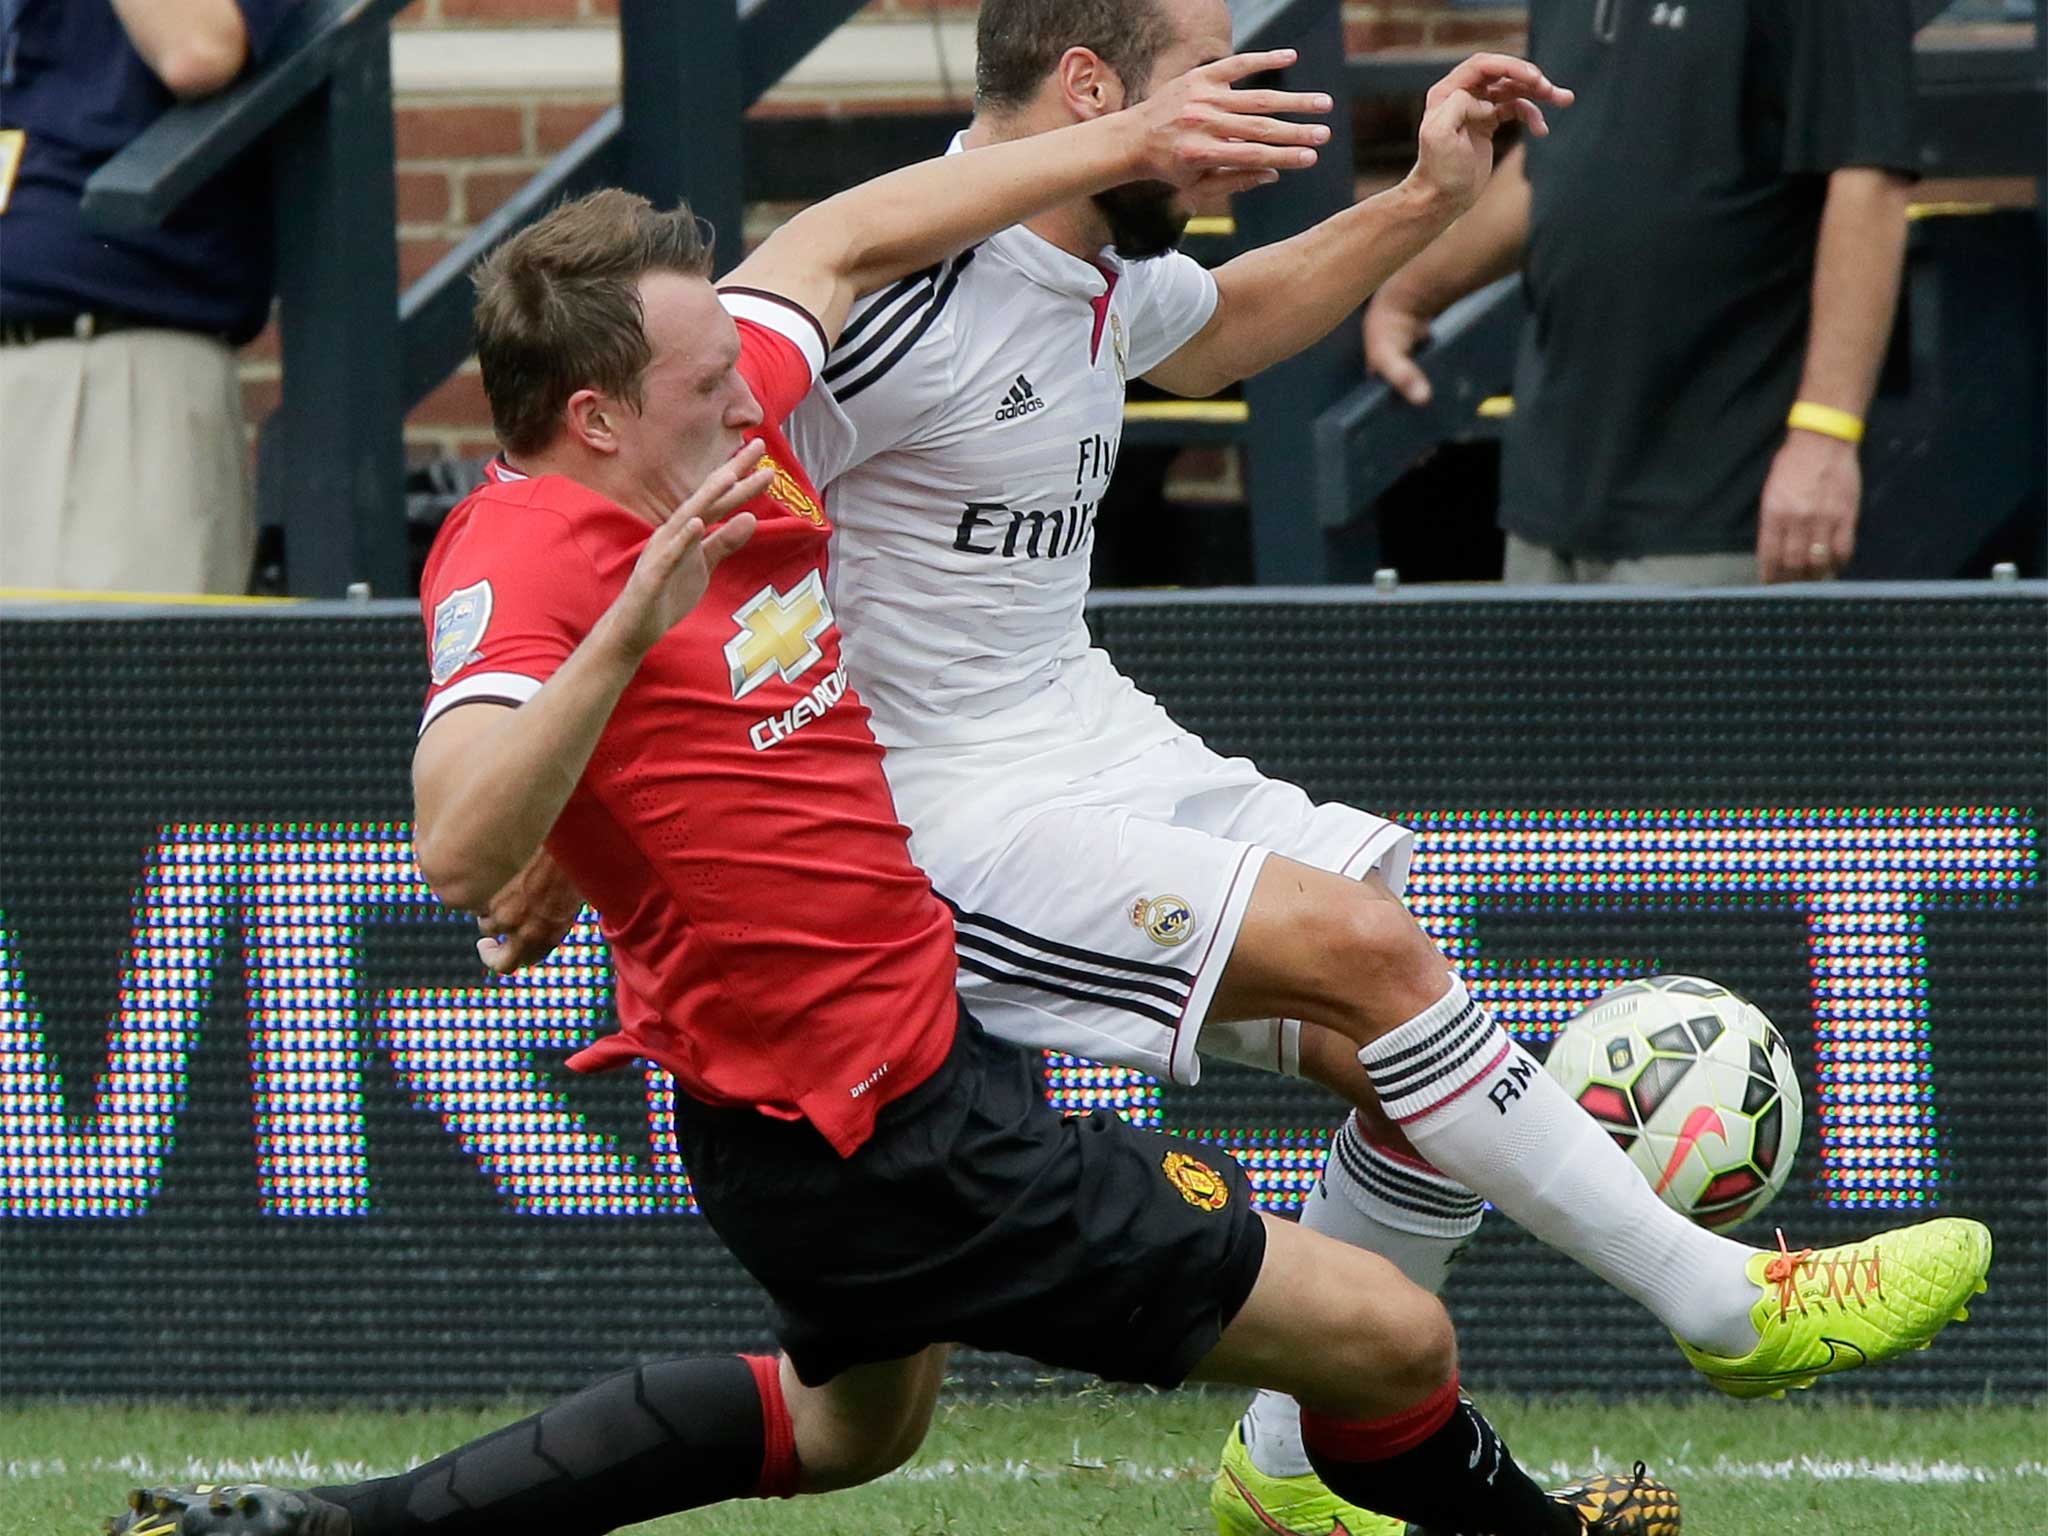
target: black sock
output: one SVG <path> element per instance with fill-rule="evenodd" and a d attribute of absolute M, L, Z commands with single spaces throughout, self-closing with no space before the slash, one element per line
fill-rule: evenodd
<path fill-rule="evenodd" d="M 1312 1466 L 1327 1486 L 1350 1503 L 1408 1521 L 1435 1536 L 1582 1536 L 1582 1524 L 1574 1512 L 1542 1492 L 1517 1465 L 1496 1432 L 1469 1402 L 1458 1396 L 1447 1418 L 1424 1434 L 1414 1413 L 1387 1422 L 1396 1438 L 1380 1438 L 1382 1426 L 1339 1423 L 1306 1411 L 1303 1416 L 1304 1441 Z M 1383 1454 L 1387 1443 L 1399 1446 L 1393 1455 Z M 1455 1395 L 1455 1382 L 1444 1390 Z"/>
<path fill-rule="evenodd" d="M 311 1491 L 350 1513 L 353 1536 L 593 1536 L 674 1512 L 772 1492 L 793 1492 L 794 1459 L 779 1389 L 744 1356 L 660 1362 L 618 1373 L 528 1418 L 396 1477 Z M 771 1461 L 768 1423 L 781 1419 L 777 1461 Z M 774 1395 L 764 1416 L 764 1389 Z"/>

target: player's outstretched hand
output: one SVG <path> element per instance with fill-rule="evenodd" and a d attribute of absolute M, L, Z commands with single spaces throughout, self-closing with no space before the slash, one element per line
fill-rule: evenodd
<path fill-rule="evenodd" d="M 481 936 L 476 946 L 479 957 L 490 971 L 506 976 L 543 960 L 561 944 L 571 932 L 583 906 L 583 898 L 571 880 L 543 847 L 512 880 L 495 894 L 477 920 Z"/>
<path fill-rule="evenodd" d="M 1569 107 L 1575 93 L 1551 82 L 1532 62 L 1504 54 L 1482 53 L 1465 60 L 1429 91 L 1419 135 L 1419 156 L 1411 180 L 1438 195 L 1449 209 L 1462 213 L 1478 198 L 1493 170 L 1495 134 L 1509 122 L 1519 122 L 1531 135 L 1544 136 L 1550 131 L 1542 107 Z"/>
<path fill-rule="evenodd" d="M 1296 61 L 1296 50 L 1281 49 L 1236 55 L 1188 71 L 1128 110 L 1140 135 L 1138 175 L 1184 187 L 1201 183 L 1205 191 L 1231 192 L 1275 181 L 1281 172 L 1311 167 L 1331 131 L 1325 124 L 1284 121 L 1273 113 L 1320 115 L 1332 111 L 1332 99 L 1326 94 L 1259 89 L 1236 90 L 1235 83 L 1249 76 L 1281 69 Z"/>
<path fill-rule="evenodd" d="M 770 487 L 774 472 L 763 464 L 765 445 L 750 440 L 714 472 L 649 538 L 624 589 L 611 607 L 618 642 L 635 658 L 645 654 L 700 601 L 717 566 L 752 537 L 756 519 L 738 510 Z"/>

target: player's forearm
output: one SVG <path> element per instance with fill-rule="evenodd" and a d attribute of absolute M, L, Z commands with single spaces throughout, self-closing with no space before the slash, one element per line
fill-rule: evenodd
<path fill-rule="evenodd" d="M 173 94 L 185 100 L 211 95 L 233 81 L 247 62 L 248 40 L 245 22 L 235 0 L 111 0 L 118 18 L 142 59 Z"/>
<path fill-rule="evenodd" d="M 1216 270 L 1217 313 L 1202 333 L 1147 376 L 1148 381 L 1182 395 L 1206 396 L 1298 353 L 1328 334 L 1390 276 L 1442 234 L 1452 220 L 1441 200 L 1410 181 L 1372 197 L 1291 238 L 1241 255 Z"/>
<path fill-rule="evenodd" d="M 575 789 L 618 701 L 638 665 L 638 656 L 619 642 L 608 614 L 534 697 L 515 709 L 490 711 L 501 718 L 445 744 L 434 742 L 432 726 L 415 759 L 415 852 L 422 873 L 437 896 L 449 906 L 477 912 L 533 859 Z M 458 708 L 436 726 L 463 713 Z"/>
<path fill-rule="evenodd" d="M 1910 185 L 1905 178 L 1877 169 L 1848 169 L 1832 174 L 1818 241 L 1809 339 L 1799 398 L 1861 417 L 1868 410 L 1893 327 L 1905 253 Z"/>
<path fill-rule="evenodd" d="M 1134 178 L 1142 144 L 1135 114 L 1116 113 L 1057 131 L 916 163 L 845 191 L 802 212 L 777 231 L 748 264 L 751 269 L 791 266 L 790 257 L 812 269 L 829 294 L 819 306 L 829 334 L 833 336 L 852 298 L 934 264 L 999 231 L 1072 200 Z M 771 284 L 751 275 L 741 280 L 785 291 L 786 283 Z"/>
<path fill-rule="evenodd" d="M 1519 147 L 1502 160 L 1477 202 L 1453 223 L 1433 208 L 1406 219 L 1387 218 L 1375 206 L 1402 193 L 1401 187 L 1357 205 L 1294 238 L 1238 258 L 1218 269 L 1219 314 L 1210 327 L 1148 379 L 1182 394 L 1209 394 L 1288 357 L 1317 341 L 1382 288 L 1425 317 L 1432 317 L 1458 298 L 1516 269 L 1526 242 L 1529 194 Z"/>
<path fill-rule="evenodd" d="M 1519 146 L 1503 157 L 1475 205 L 1439 239 L 1384 282 L 1388 298 L 1423 318 L 1433 318 L 1459 299 L 1519 269 L 1529 234 L 1531 195 L 1525 167 L 1525 151 Z"/>

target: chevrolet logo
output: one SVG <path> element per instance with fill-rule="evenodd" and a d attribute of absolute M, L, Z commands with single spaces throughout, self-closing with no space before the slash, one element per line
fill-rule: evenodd
<path fill-rule="evenodd" d="M 732 615 L 740 630 L 726 645 L 724 652 L 730 667 L 734 699 L 744 698 L 775 674 L 792 683 L 823 656 L 817 639 L 834 621 L 823 587 L 821 573 L 815 570 L 786 596 L 767 585 Z"/>

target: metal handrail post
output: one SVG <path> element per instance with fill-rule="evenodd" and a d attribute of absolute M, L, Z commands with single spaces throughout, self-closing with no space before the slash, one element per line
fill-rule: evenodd
<path fill-rule="evenodd" d="M 395 158 L 388 24 L 360 27 L 339 42 L 329 81 L 286 116 L 277 131 L 272 166 L 279 194 L 274 225 L 285 393 L 270 430 L 282 433 L 281 452 L 264 454 L 262 504 L 284 525 L 289 589 L 301 596 L 340 596 L 356 581 L 393 596 L 407 590 L 407 550 L 402 508 L 403 450 L 397 286 Z"/>
<path fill-rule="evenodd" d="M 665 208 L 685 199 L 716 231 L 718 271 L 736 264 L 743 251 L 742 159 L 744 107 L 739 12 L 732 0 L 620 0 L 624 169 L 627 186 Z"/>
<path fill-rule="evenodd" d="M 1330 550 L 1315 511 L 1315 422 L 1320 410 L 1358 376 L 1360 344 L 1356 328 L 1347 322 L 1311 347 L 1247 380 L 1243 391 L 1249 408 L 1245 449 L 1255 580 L 1261 584 L 1314 583 L 1330 579 Z M 1331 121 L 1333 132 L 1313 170 L 1285 175 L 1278 184 L 1241 197 L 1237 211 L 1238 226 L 1248 248 L 1284 239 L 1340 211 L 1353 201 L 1353 166 L 1341 7 L 1330 3 L 1299 3 L 1277 14 L 1248 38 L 1245 12 L 1240 12 L 1239 46 L 1296 47 L 1300 60 L 1281 77 L 1284 90 L 1328 92 L 1339 106 Z"/>

